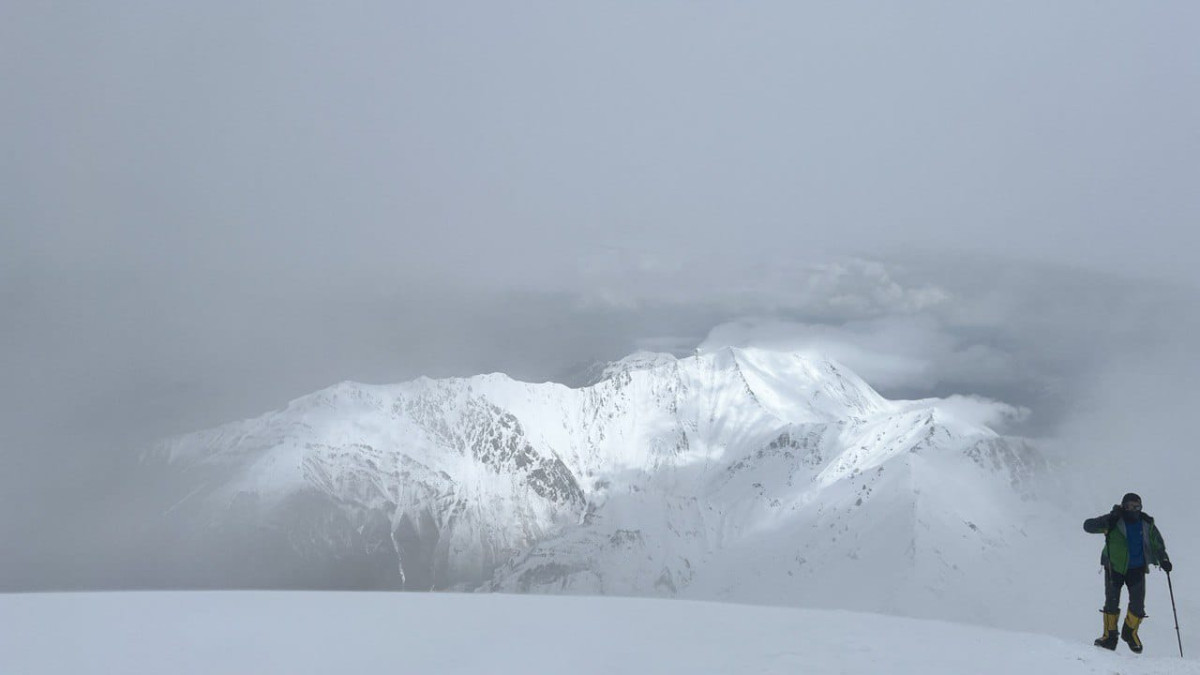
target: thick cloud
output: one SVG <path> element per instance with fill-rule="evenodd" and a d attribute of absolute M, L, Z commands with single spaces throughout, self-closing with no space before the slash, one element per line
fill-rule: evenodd
<path fill-rule="evenodd" d="M 971 364 L 975 381 L 997 383 L 1011 378 L 1010 356 L 1003 354 L 987 354 L 987 348 L 979 345 L 965 345 L 930 316 L 889 315 L 881 318 L 833 324 L 805 324 L 772 320 L 762 321 L 748 320 L 716 327 L 701 347 L 709 351 L 724 346 L 750 346 L 789 350 L 828 356 L 842 362 L 877 387 L 885 389 L 933 390 L 945 376 L 954 376 L 960 364 Z"/>
<path fill-rule="evenodd" d="M 749 7 L 672 1 L 636 7 L 531 2 L 519 7 L 361 2 L 350 8 L 312 3 L 208 3 L 178 8 L 137 1 L 117 10 L 39 3 L 8 3 L 0 29 L 6 147 L 0 170 L 10 196 L 3 201 L 4 268 L 27 260 L 36 269 L 139 269 L 196 281 L 233 274 L 276 288 L 310 276 L 366 276 L 395 282 L 541 288 L 571 277 L 604 247 L 626 248 L 673 266 L 699 259 L 743 267 L 765 258 L 889 257 L 896 252 L 976 253 L 1196 281 L 1195 236 L 1200 100 L 1193 30 L 1200 8 L 1185 2 L 1077 7 L 1024 3 L 969 8 L 933 3 L 855 5 L 766 2 Z"/>
<path fill-rule="evenodd" d="M 0 539 L 20 542 L 23 569 L 63 580 L 80 556 L 82 513 L 111 513 L 111 531 L 85 533 L 97 546 L 123 529 L 115 504 L 128 489 L 126 463 L 150 439 L 259 413 L 339 379 L 383 381 L 501 371 L 526 379 L 568 379 L 588 364 L 643 348 L 687 352 L 715 327 L 747 317 L 802 325 L 813 346 L 836 352 L 892 397 L 975 395 L 1031 411 L 1012 426 L 1029 435 L 1063 437 L 1064 455 L 1104 445 L 1084 432 L 1103 428 L 1115 440 L 1130 409 L 1169 441 L 1153 447 L 1183 447 L 1191 389 L 1179 377 L 1196 324 L 1199 145 L 1195 4 L 953 7 L 940 3 L 722 6 L 671 1 L 650 6 L 355 3 L 80 4 L 8 3 L 0 12 L 0 186 Z"/>

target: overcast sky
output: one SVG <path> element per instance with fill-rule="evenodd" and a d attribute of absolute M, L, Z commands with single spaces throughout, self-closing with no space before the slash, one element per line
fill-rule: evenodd
<path fill-rule="evenodd" d="M 254 415 L 337 380 L 390 381 L 501 370 L 528 379 L 569 379 L 580 365 L 640 348 L 687 351 L 721 323 L 743 317 L 789 321 L 846 356 L 880 389 L 893 396 L 981 394 L 1030 411 L 1020 431 L 1068 446 L 1134 433 L 1114 412 L 1137 402 L 1171 448 L 1191 438 L 1179 421 L 1193 403 L 1200 249 L 1200 6 L 1193 2 L 934 3 L 655 2 L 583 3 L 15 2 L 0 5 L 0 456 L 0 526 L 37 549 L 48 512 L 69 520 L 81 510 L 75 496 L 119 483 L 112 467 L 153 438 Z"/>

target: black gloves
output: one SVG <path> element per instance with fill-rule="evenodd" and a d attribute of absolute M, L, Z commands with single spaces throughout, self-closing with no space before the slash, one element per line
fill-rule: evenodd
<path fill-rule="evenodd" d="M 1110 528 L 1115 527 L 1122 517 L 1124 512 L 1122 507 L 1119 505 L 1114 505 L 1107 517 Z"/>
<path fill-rule="evenodd" d="M 1160 563 L 1161 569 L 1168 573 L 1172 572 L 1173 566 L 1169 559 L 1163 559 Z"/>

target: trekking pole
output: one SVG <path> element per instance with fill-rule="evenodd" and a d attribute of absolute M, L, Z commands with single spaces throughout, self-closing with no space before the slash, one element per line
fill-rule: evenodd
<path fill-rule="evenodd" d="M 1175 621 L 1175 626 L 1181 659 L 1183 657 L 1183 652 L 1175 601 L 1173 593 L 1173 585 L 1172 587 L 1170 572 L 1167 572 L 1168 583 L 1172 605 L 1172 608 Z"/>

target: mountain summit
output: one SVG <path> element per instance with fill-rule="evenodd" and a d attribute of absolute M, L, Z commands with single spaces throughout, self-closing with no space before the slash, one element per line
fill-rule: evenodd
<path fill-rule="evenodd" d="M 241 584 L 663 595 L 867 609 L 914 615 L 944 616 L 949 597 L 957 613 L 974 617 L 1004 611 L 995 598 L 1017 580 L 1023 558 L 1047 547 L 1038 534 L 1034 482 L 1047 463 L 1032 445 L 960 417 L 941 401 L 887 401 L 852 371 L 832 360 L 772 349 L 724 347 L 686 357 L 640 353 L 604 368 L 598 382 L 582 388 L 520 382 L 499 374 L 378 386 L 346 382 L 315 393 L 260 417 L 172 439 L 147 452 L 143 463 L 178 481 L 180 498 L 163 517 L 195 560 L 226 550 Z"/>

